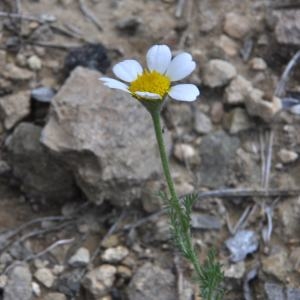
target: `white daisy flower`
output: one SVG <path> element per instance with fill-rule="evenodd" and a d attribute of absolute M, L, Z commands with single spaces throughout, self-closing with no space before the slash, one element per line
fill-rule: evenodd
<path fill-rule="evenodd" d="M 191 74 L 194 70 L 196 65 L 189 53 L 184 52 L 179 54 L 172 59 L 172 55 L 168 46 L 164 45 L 153 45 L 148 51 L 146 56 L 147 64 L 147 68 L 143 69 L 139 62 L 135 60 L 126 60 L 116 64 L 113 68 L 113 72 L 121 81 L 112 78 L 102 77 L 99 79 L 107 86 L 113 89 L 118 89 L 129 93 L 138 100 L 163 100 L 168 94 L 172 99 L 182 101 L 194 101 L 200 93 L 197 87 L 193 84 L 179 84 L 172 86 L 172 82 L 180 80 Z"/>

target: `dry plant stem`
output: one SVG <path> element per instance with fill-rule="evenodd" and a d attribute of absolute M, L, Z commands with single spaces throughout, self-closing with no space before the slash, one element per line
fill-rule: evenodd
<path fill-rule="evenodd" d="M 164 174 L 166 179 L 170 194 L 170 200 L 169 206 L 175 210 L 177 215 L 178 221 L 183 228 L 184 226 L 182 223 L 183 218 L 183 214 L 179 199 L 175 190 L 174 183 L 170 172 L 168 158 L 166 151 L 165 144 L 163 139 L 162 130 L 160 119 L 160 109 L 155 109 L 150 111 L 153 121 L 155 133 L 159 149 L 160 156 Z M 191 254 L 187 258 L 190 260 L 198 276 L 200 277 L 202 276 L 202 272 L 200 264 L 197 255 L 193 246 L 190 231 L 184 231 L 183 234 L 185 236 L 179 237 L 185 242 L 179 244 L 183 247 L 182 251 Z M 186 249 L 183 249 L 185 245 Z"/>

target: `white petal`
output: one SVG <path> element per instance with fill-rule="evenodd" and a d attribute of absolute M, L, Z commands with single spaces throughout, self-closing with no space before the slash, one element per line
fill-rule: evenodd
<path fill-rule="evenodd" d="M 192 56 L 188 53 L 184 52 L 185 53 L 178 54 L 171 62 L 166 72 L 166 75 L 172 80 L 170 81 L 175 81 L 180 80 L 184 78 L 192 73 L 196 66 L 196 63 L 192 60 Z"/>
<path fill-rule="evenodd" d="M 141 97 L 147 99 L 151 99 L 155 100 L 163 98 L 158 94 L 148 92 L 144 92 L 138 91 L 134 93 Z"/>
<path fill-rule="evenodd" d="M 109 87 L 110 88 L 115 89 L 119 89 L 124 91 L 129 92 L 128 90 L 128 86 L 122 82 L 121 81 L 110 78 L 104 77 L 100 77 L 99 80 L 104 82 L 104 85 Z"/>
<path fill-rule="evenodd" d="M 146 56 L 148 69 L 151 71 L 154 70 L 160 73 L 164 74 L 170 64 L 172 55 L 170 50 L 168 46 L 164 45 L 153 45 L 148 51 Z"/>
<path fill-rule="evenodd" d="M 199 90 L 195 85 L 191 84 L 180 84 L 172 87 L 169 93 L 169 96 L 175 100 L 184 101 L 192 101 L 196 100 L 197 96 L 201 95 Z"/>
<path fill-rule="evenodd" d="M 116 76 L 122 80 L 127 82 L 131 82 L 135 80 L 136 79 L 138 75 L 143 73 L 143 70 L 140 64 L 140 63 L 135 60 L 125 60 L 115 65 L 112 70 Z"/>

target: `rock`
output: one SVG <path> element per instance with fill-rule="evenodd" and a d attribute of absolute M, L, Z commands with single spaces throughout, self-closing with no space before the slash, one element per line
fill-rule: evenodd
<path fill-rule="evenodd" d="M 216 42 L 216 46 L 217 46 L 223 50 L 226 55 L 231 56 L 235 56 L 238 54 L 239 46 L 235 41 L 226 35 L 221 35 L 220 39 Z"/>
<path fill-rule="evenodd" d="M 199 28 L 200 32 L 204 33 L 208 33 L 214 29 L 218 24 L 219 22 L 219 18 L 217 14 L 213 11 L 208 9 L 204 10 L 200 10 L 199 17 L 200 25 L 199 23 Z"/>
<path fill-rule="evenodd" d="M 32 282 L 32 289 L 33 293 L 36 297 L 40 297 L 41 295 L 41 289 L 39 284 L 35 282 Z"/>
<path fill-rule="evenodd" d="M 201 142 L 199 148 L 201 163 L 199 173 L 199 178 L 201 185 L 213 188 L 219 188 L 225 186 L 227 181 L 230 176 L 232 168 L 234 164 L 234 159 L 236 156 L 236 151 L 238 148 L 240 143 L 238 138 L 229 136 L 223 131 L 216 131 L 218 132 L 211 133 L 204 137 Z"/>
<path fill-rule="evenodd" d="M 31 300 L 32 298 L 32 278 L 30 270 L 27 264 L 18 262 L 17 261 L 16 266 L 9 270 L 7 283 L 4 289 L 3 298 L 3 300 Z"/>
<path fill-rule="evenodd" d="M 249 19 L 245 16 L 240 15 L 234 12 L 230 12 L 225 15 L 225 18 L 224 25 L 223 29 L 225 33 L 229 35 L 229 36 L 237 39 L 241 39 L 245 37 L 251 30 L 251 25 Z"/>
<path fill-rule="evenodd" d="M 30 123 L 22 123 L 18 125 L 13 133 L 6 142 L 8 153 L 8 157 L 14 176 L 22 181 L 22 187 L 24 191 L 28 196 L 51 200 L 65 199 L 66 200 L 72 198 L 76 191 L 72 176 L 59 161 L 47 153 L 40 143 L 41 128 Z"/>
<path fill-rule="evenodd" d="M 57 279 L 55 284 L 56 290 L 68 296 L 70 296 L 70 298 L 74 298 L 78 293 L 81 287 L 82 273 L 82 269 L 77 268 L 68 272 L 65 272 Z"/>
<path fill-rule="evenodd" d="M 27 62 L 30 69 L 34 71 L 37 71 L 41 69 L 42 67 L 42 62 L 40 58 L 36 55 L 32 55 L 32 56 L 28 58 Z"/>
<path fill-rule="evenodd" d="M 174 150 L 174 155 L 179 161 L 185 163 L 183 162 L 195 163 L 196 157 L 196 151 L 194 147 L 192 145 L 184 143 L 179 143 L 175 145 Z"/>
<path fill-rule="evenodd" d="M 131 36 L 135 35 L 135 34 L 142 23 L 142 21 L 140 18 L 134 17 L 130 17 L 128 18 L 122 19 L 117 22 L 116 24 L 116 28 L 122 32 L 127 34 Z"/>
<path fill-rule="evenodd" d="M 31 91 L 31 95 L 32 99 L 33 99 L 40 102 L 46 103 L 50 103 L 55 94 L 55 92 L 52 88 L 44 87 L 38 87 L 40 88 L 36 88 Z"/>
<path fill-rule="evenodd" d="M 96 298 L 98 297 L 105 296 L 113 285 L 115 278 L 117 270 L 116 267 L 115 267 L 111 265 L 105 264 L 98 267 L 87 273 L 87 274 L 84 278 L 82 283 L 85 288 L 86 289 Z"/>
<path fill-rule="evenodd" d="M 295 45 L 299 46 L 300 44 L 300 11 L 296 9 L 287 9 L 283 10 L 278 10 L 275 15 L 277 18 L 277 23 L 275 29 L 275 33 L 276 39 L 279 43 L 284 44 L 291 45 Z"/>
<path fill-rule="evenodd" d="M 157 299 L 172 300 L 177 299 L 175 278 L 174 274 L 167 270 L 162 269 L 158 266 L 151 263 L 146 263 L 137 270 L 132 279 L 130 283 L 128 288 L 128 292 L 129 300 L 150 300 Z"/>
<path fill-rule="evenodd" d="M 236 279 L 242 279 L 244 276 L 246 271 L 245 262 L 243 261 L 241 261 L 236 263 L 227 265 L 223 265 L 224 276 L 225 278 Z"/>
<path fill-rule="evenodd" d="M 284 234 L 284 236 L 293 238 L 298 231 L 299 233 L 300 219 L 299 217 L 300 213 L 300 200 L 299 196 L 294 198 L 290 198 L 288 202 L 283 201 L 278 204 L 278 214 L 281 222 L 283 226 Z"/>
<path fill-rule="evenodd" d="M 246 80 L 243 76 L 239 75 L 237 77 L 232 80 L 227 88 L 226 87 L 225 94 L 225 99 L 226 103 L 234 105 L 244 103 L 247 96 L 252 89 L 252 85 L 250 81 Z"/>
<path fill-rule="evenodd" d="M 237 73 L 235 67 L 230 63 L 226 61 L 218 59 L 213 59 L 209 61 L 205 67 L 203 77 L 204 84 L 212 88 L 221 87 L 226 85 L 235 77 Z"/>
<path fill-rule="evenodd" d="M 287 253 L 283 250 L 280 250 L 280 251 L 274 254 L 262 258 L 262 268 L 263 272 L 276 278 L 280 281 L 284 283 L 287 277 L 288 272 L 291 271 L 291 267 L 288 261 L 288 257 Z"/>
<path fill-rule="evenodd" d="M 67 298 L 64 294 L 60 293 L 50 293 L 44 297 L 43 300 L 67 300 Z"/>
<path fill-rule="evenodd" d="M 266 122 L 268 122 L 272 121 L 273 117 L 281 110 L 282 106 L 281 100 L 275 96 L 271 99 L 269 100 L 264 98 L 264 93 L 260 90 L 256 89 L 252 89 L 246 98 L 245 105 L 246 103 L 246 108 L 249 114 L 253 116 L 257 116 L 261 118 Z"/>
<path fill-rule="evenodd" d="M 191 214 L 191 227 L 195 229 L 221 229 L 222 225 L 219 217 L 214 216 L 200 213 L 195 213 L 195 212 Z"/>
<path fill-rule="evenodd" d="M 129 254 L 129 250 L 126 247 L 122 246 L 118 246 L 114 248 L 109 248 L 105 250 L 101 257 L 103 261 L 111 263 L 116 263 L 121 261 Z"/>
<path fill-rule="evenodd" d="M 161 209 L 164 205 L 163 201 L 161 198 L 158 194 L 162 189 L 163 191 L 163 185 L 161 180 L 154 180 L 146 183 L 143 190 L 141 198 L 142 206 L 145 212 L 149 213 L 153 213 Z"/>
<path fill-rule="evenodd" d="M 197 109 L 195 112 L 195 123 L 194 127 L 196 132 L 200 134 L 206 134 L 212 131 L 213 127 L 212 123 L 209 117 L 199 110 Z"/>
<path fill-rule="evenodd" d="M 132 277 L 132 273 L 131 269 L 126 266 L 123 265 L 119 265 L 117 268 L 117 274 L 121 277 L 125 279 L 130 279 Z"/>
<path fill-rule="evenodd" d="M 292 251 L 291 251 L 289 259 L 291 263 L 293 270 L 299 273 L 300 275 L 300 247 L 295 247 L 297 248 L 292 249 Z"/>
<path fill-rule="evenodd" d="M 251 59 L 249 63 L 252 70 L 259 71 L 263 71 L 267 69 L 267 65 L 265 61 L 261 58 L 259 57 L 255 57 Z"/>
<path fill-rule="evenodd" d="M 300 299 L 300 289 L 298 288 L 290 288 L 288 287 L 286 292 L 287 296 L 287 300 L 296 300 Z"/>
<path fill-rule="evenodd" d="M 254 124 L 253 123 L 244 109 L 240 108 L 238 108 L 231 110 L 224 118 L 224 126 L 231 134 L 235 134 L 248 129 L 252 128 Z"/>
<path fill-rule="evenodd" d="M 0 290 L 3 290 L 7 283 L 8 279 L 9 278 L 5 275 L 0 275 Z"/>
<path fill-rule="evenodd" d="M 280 149 L 280 151 L 278 153 L 279 159 L 280 157 L 281 162 L 286 164 L 291 163 L 297 160 L 298 158 L 298 154 L 296 152 L 286 149 Z"/>
<path fill-rule="evenodd" d="M 104 86 L 99 82 L 100 73 L 79 67 L 74 71 L 65 84 L 56 95 L 52 102 L 52 109 L 48 122 L 43 131 L 41 139 L 42 143 L 53 152 L 71 168 L 78 184 L 90 201 L 100 204 L 106 199 L 119 206 L 124 206 L 136 199 L 140 198 L 144 184 L 156 174 L 161 174 L 161 170 L 155 137 L 153 131 L 151 119 L 149 115 L 141 104 L 126 93 L 119 93 Z"/>
<path fill-rule="evenodd" d="M 213 103 L 211 109 L 211 119 L 213 123 L 217 124 L 221 122 L 224 114 L 224 106 L 222 102 L 217 101 Z"/>
<path fill-rule="evenodd" d="M 28 93 L 24 92 L 19 92 L 19 93 L 6 96 L 0 98 L 0 117 L 6 129 L 8 129 L 8 130 L 12 128 L 20 121 L 25 117 L 29 115 L 30 111 L 30 97 Z"/>
<path fill-rule="evenodd" d="M 34 274 L 34 277 L 41 283 L 45 286 L 45 287 L 50 288 L 52 287 L 55 279 L 55 277 L 52 273 L 50 269 L 46 268 L 40 268 L 42 269 L 38 269 Z"/>
<path fill-rule="evenodd" d="M 23 68 L 20 68 L 13 64 L 6 64 L 5 68 L 2 75 L 7 79 L 18 81 L 28 81 L 32 79 L 34 75 L 32 72 Z"/>
<path fill-rule="evenodd" d="M 68 262 L 71 266 L 75 267 L 79 267 L 88 265 L 90 261 L 90 253 L 88 249 L 83 247 L 82 247 L 78 249 L 74 255 L 70 258 Z"/>
<path fill-rule="evenodd" d="M 244 260 L 248 254 L 250 254 L 254 252 L 258 249 L 259 243 L 259 238 L 257 234 L 253 231 L 249 230 L 239 230 L 233 237 L 226 240 L 225 243 L 226 246 L 229 250 L 231 254 L 230 260 L 233 262 L 238 262 Z"/>
<path fill-rule="evenodd" d="M 278 284 L 266 282 L 264 286 L 265 291 L 267 298 L 267 300 L 285 300 L 284 290 L 282 286 Z"/>
<path fill-rule="evenodd" d="M 100 43 L 95 44 L 89 43 L 82 46 L 74 48 L 71 48 L 67 54 L 65 59 L 64 66 L 65 75 L 68 76 L 76 67 L 80 66 L 94 70 L 97 70 L 103 72 L 107 70 L 110 65 L 110 60 L 107 54 L 107 49 Z"/>

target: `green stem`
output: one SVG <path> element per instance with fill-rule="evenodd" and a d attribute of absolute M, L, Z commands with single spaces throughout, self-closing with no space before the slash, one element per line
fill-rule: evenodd
<path fill-rule="evenodd" d="M 157 141 L 162 164 L 163 170 L 171 196 L 171 205 L 175 210 L 182 227 L 184 228 L 183 221 L 184 223 L 184 218 L 183 214 L 175 188 L 173 180 L 170 172 L 168 156 L 167 155 L 164 141 L 162 133 L 160 118 L 160 109 L 152 109 L 154 110 L 149 110 L 153 120 L 154 128 Z M 202 273 L 201 267 L 197 257 L 197 255 L 193 246 L 191 237 L 190 230 L 184 230 L 183 233 L 184 236 L 181 237 L 184 242 L 189 253 L 188 258 L 192 263 L 198 276 L 201 277 Z"/>

